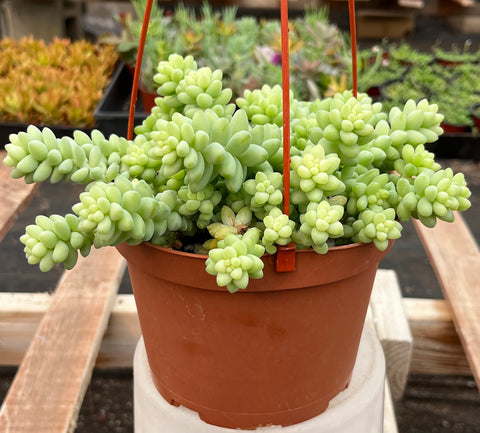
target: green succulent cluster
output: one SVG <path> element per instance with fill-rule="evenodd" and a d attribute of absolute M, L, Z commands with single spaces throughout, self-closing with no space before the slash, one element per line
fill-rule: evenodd
<path fill-rule="evenodd" d="M 312 202 L 319 202 L 326 196 L 332 196 L 343 192 L 346 186 L 333 174 L 338 170 L 340 163 L 340 158 L 335 154 L 326 155 L 323 146 L 311 144 L 307 147 L 301 156 L 293 156 L 291 159 L 291 184 L 295 191 L 292 195 L 292 202 L 298 204 Z"/>
<path fill-rule="evenodd" d="M 300 221 L 301 225 L 295 238 L 298 243 L 305 246 L 312 247 L 318 254 L 325 254 L 328 250 L 328 246 L 327 242 L 329 238 L 335 239 L 341 237 L 344 233 L 343 224 L 339 221 L 343 218 L 344 211 L 344 207 L 335 204 L 331 205 L 328 201 L 324 200 L 320 202 L 312 202 L 307 206 L 306 213 L 300 216 Z"/>
<path fill-rule="evenodd" d="M 236 102 L 239 108 L 244 109 L 252 123 L 262 125 L 269 123 L 281 126 L 283 122 L 282 99 L 283 89 L 279 84 L 272 87 L 263 84 L 262 88 L 251 91 L 247 89 L 242 97 L 237 98 Z"/>
<path fill-rule="evenodd" d="M 394 184 L 387 173 L 381 173 L 377 168 L 373 168 L 355 178 L 355 182 L 352 184 L 346 208 L 348 215 L 357 215 L 361 212 L 376 206 L 386 209 L 390 208 L 396 204 L 398 195 Z"/>
<path fill-rule="evenodd" d="M 430 170 L 425 170 L 417 176 L 413 178 L 398 178 L 397 183 L 397 189 L 399 196 L 399 201 L 396 209 L 398 218 L 403 222 L 413 217 L 418 219 L 429 228 L 435 226 L 437 219 L 453 223 L 454 217 L 453 211 L 464 211 L 472 205 L 468 199 L 471 193 L 466 185 L 463 173 L 454 174 L 450 168 L 436 171 Z"/>
<path fill-rule="evenodd" d="M 196 221 L 197 226 L 201 229 L 206 228 L 213 218 L 215 209 L 222 199 L 222 195 L 220 191 L 216 191 L 212 185 L 208 185 L 201 191 L 194 193 L 185 185 L 178 190 L 178 197 L 182 202 L 177 211 L 182 215 L 187 217 L 193 215 L 198 214 L 198 217 Z"/>
<path fill-rule="evenodd" d="M 264 266 L 263 262 L 260 258 L 265 252 L 264 247 L 259 244 L 260 234 L 258 229 L 252 228 L 243 235 L 235 235 L 231 233 L 227 233 L 224 239 L 218 243 L 218 248 L 210 250 L 209 257 L 206 262 L 206 271 L 210 274 L 216 276 L 218 286 L 226 286 L 230 292 L 235 292 L 241 289 L 245 289 L 248 285 L 250 278 L 260 279 L 264 276 L 262 270 Z"/>
<path fill-rule="evenodd" d="M 85 257 L 89 253 L 93 242 L 78 229 L 79 221 L 77 217 L 71 213 L 64 216 L 54 214 L 49 217 L 41 215 L 36 216 L 35 223 L 26 227 L 26 233 L 19 238 L 25 246 L 24 250 L 29 264 L 39 264 L 39 268 L 44 272 L 49 271 L 57 263 L 62 263 L 66 269 L 72 269 L 76 263 L 78 258 L 78 251 Z"/>
<path fill-rule="evenodd" d="M 100 131 L 94 129 L 90 137 L 85 133 L 79 130 L 75 131 L 74 138 L 67 137 L 57 138 L 49 128 L 40 129 L 30 124 L 26 132 L 10 135 L 11 142 L 5 146 L 8 153 L 4 161 L 5 165 L 13 167 L 12 177 L 17 178 L 23 177 L 26 183 L 40 182 L 50 179 L 51 183 L 56 183 L 63 179 L 79 183 L 88 183 L 95 180 L 112 181 L 117 177 L 120 171 L 121 155 L 126 151 L 128 144 L 124 138 L 113 135 L 107 140 Z"/>
<path fill-rule="evenodd" d="M 155 220 L 165 216 L 170 210 L 166 205 L 153 197 L 152 190 L 145 181 L 136 179 L 130 180 L 123 176 L 117 176 L 114 182 L 107 183 L 100 181 L 88 184 L 86 191 L 80 194 L 80 201 L 71 208 L 79 218 L 78 230 L 84 233 L 93 233 L 93 244 L 96 248 L 127 242 L 131 244 L 137 244 L 150 239 L 153 235 Z"/>
<path fill-rule="evenodd" d="M 372 104 L 372 100 L 365 95 L 361 95 L 357 98 L 353 97 L 350 92 L 344 92 L 333 97 L 323 100 L 319 106 L 317 114 L 318 126 L 323 130 L 323 137 L 319 142 L 324 147 L 327 154 L 332 153 L 336 153 L 342 160 L 343 164 L 348 165 L 356 165 L 358 161 L 358 157 L 360 150 L 360 146 L 370 142 L 374 136 L 374 127 L 378 121 L 383 119 L 387 116 L 381 110 L 381 104 L 376 103 Z"/>
<path fill-rule="evenodd" d="M 291 95 L 291 130 L 290 203 L 289 216 L 283 213 L 283 168 L 282 127 L 277 120 L 283 106 L 278 89 L 265 88 L 249 93 L 236 105 L 230 101 L 231 92 L 221 84 L 221 72 L 198 67 L 192 57 L 174 56 L 158 65 L 159 96 L 151 115 L 135 129 L 136 137 L 130 141 L 114 135 L 107 138 L 96 130 L 89 136 L 78 131 L 73 138 L 56 138 L 49 129 L 28 128 L 26 132 L 11 135 L 4 164 L 13 167 L 13 177 L 24 177 L 27 182 L 63 179 L 88 185 L 70 215 L 40 216 L 22 237 L 28 261 L 46 271 L 59 262 L 71 269 L 79 253 L 87 254 L 91 246 L 99 247 L 127 242 L 134 245 L 144 241 L 170 247 L 196 243 L 199 251 L 208 253 L 207 272 L 217 276 L 217 283 L 233 291 L 247 287 L 250 278 L 262 278 L 263 252 L 274 253 L 279 245 L 295 242 L 299 248 L 311 248 L 322 255 L 332 246 L 355 242 L 372 242 L 382 251 L 401 234 L 401 222 L 415 217 L 431 228 L 438 219 L 452 222 L 455 211 L 468 210 L 470 192 L 462 175 L 441 167 L 424 145 L 436 140 L 442 132 L 438 107 L 423 100 L 382 112 L 382 106 L 361 93 L 356 98 L 348 91 L 314 102 L 298 101 Z"/>
<path fill-rule="evenodd" d="M 295 221 L 289 219 L 289 216 L 283 213 L 280 209 L 275 207 L 268 213 L 263 220 L 265 227 L 262 239 L 262 243 L 268 253 L 273 254 L 277 251 L 276 245 L 280 245 L 284 246 L 288 244 L 292 241 L 292 237 L 295 227 Z"/>
<path fill-rule="evenodd" d="M 389 208 L 385 209 L 379 206 L 374 206 L 362 212 L 361 212 L 358 219 L 352 222 L 352 241 L 366 243 L 373 242 L 379 250 L 384 250 L 388 247 L 389 240 L 394 240 L 400 238 L 402 227 L 399 222 L 395 220 L 396 217 L 394 208 Z"/>
<path fill-rule="evenodd" d="M 250 208 L 259 216 L 264 215 L 272 209 L 282 204 L 283 200 L 282 184 L 283 182 L 282 175 L 278 172 L 272 172 L 267 174 L 263 172 L 257 172 L 254 178 L 246 180 L 243 184 L 243 191 L 249 196 L 251 196 L 249 203 Z"/>

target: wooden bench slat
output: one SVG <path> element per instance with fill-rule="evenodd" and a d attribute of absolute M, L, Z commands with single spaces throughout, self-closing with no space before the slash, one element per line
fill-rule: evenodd
<path fill-rule="evenodd" d="M 125 267 L 124 259 L 112 247 L 93 251 L 86 259 L 81 258 L 74 270 L 65 272 L 61 279 L 54 295 L 13 382 L 0 410 L 0 431 L 12 433 L 60 433 L 73 432 L 78 414 L 91 374 L 100 345 Z"/>
<path fill-rule="evenodd" d="M 474 0 L 453 0 L 453 2 L 458 4 L 463 7 L 470 7 L 474 6 L 475 2 Z"/>
<path fill-rule="evenodd" d="M 459 338 L 454 326 L 451 311 L 447 302 L 443 300 L 425 299 L 404 298 L 403 303 L 409 322 L 414 341 L 413 351 L 410 369 L 410 374 L 445 375 L 471 375 L 472 373 Z"/>
<path fill-rule="evenodd" d="M 410 331 L 408 320 L 403 307 L 400 287 L 395 270 L 379 270 L 376 275 L 375 281 L 370 301 L 370 306 L 372 313 L 372 318 L 376 333 L 382 346 L 386 358 L 387 374 L 391 393 L 394 400 L 400 399 L 403 395 L 407 380 L 412 353 L 413 343 L 412 335 Z"/>
<path fill-rule="evenodd" d="M 409 373 L 447 375 L 451 374 L 468 375 L 472 374 L 458 336 L 455 330 L 450 310 L 446 301 L 414 298 L 403 298 L 403 304 L 413 339 L 413 349 Z M 41 320 L 51 303 L 52 296 L 41 293 L 30 294 L 14 293 L 0 293 L 0 366 L 15 366 L 20 364 Z M 132 367 L 133 354 L 141 333 L 133 295 L 118 295 L 96 361 L 96 366 L 104 368 Z M 374 319 L 370 309 L 369 321 L 373 325 Z"/>
<path fill-rule="evenodd" d="M 24 209 L 38 187 L 38 184 L 25 184 L 23 180 L 11 178 L 11 168 L 7 167 L 1 162 L 0 163 L 0 241 L 2 240 L 19 215 Z M 6 155 L 6 151 L 0 149 L 0 161 L 3 161 L 3 160 Z"/>
<path fill-rule="evenodd" d="M 471 371 L 455 329 L 448 304 L 443 300 L 436 300 L 412 298 L 404 298 L 403 303 L 413 338 L 414 344 L 409 373 L 418 374 L 454 375 L 471 375 Z M 0 293 L 0 366 L 15 366 L 20 364 L 41 320 L 48 308 L 52 297 L 47 294 Z M 133 353 L 141 333 L 133 295 L 118 295 L 96 361 L 96 366 L 104 368 L 132 367 Z M 370 314 L 370 320 L 373 327 L 373 318 Z"/>
<path fill-rule="evenodd" d="M 398 433 L 398 428 L 396 419 L 395 410 L 388 380 L 385 380 L 384 401 L 384 418 L 383 433 Z"/>
<path fill-rule="evenodd" d="M 425 5 L 423 0 L 398 0 L 398 4 L 400 7 L 415 8 L 423 8 L 424 6 Z"/>
<path fill-rule="evenodd" d="M 478 296 L 480 292 L 480 280 L 479 276 L 480 262 L 480 252 L 476 242 L 461 214 L 457 213 L 455 223 L 447 223 L 439 221 L 433 229 L 426 228 L 418 221 L 413 222 L 437 276 L 445 297 L 451 306 L 452 314 L 456 329 L 461 341 L 478 387 L 480 388 L 480 300 Z"/>

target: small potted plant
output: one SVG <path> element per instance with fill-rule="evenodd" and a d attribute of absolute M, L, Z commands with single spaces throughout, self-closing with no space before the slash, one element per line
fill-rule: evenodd
<path fill-rule="evenodd" d="M 419 51 L 413 48 L 407 43 L 405 42 L 399 45 L 391 47 L 389 51 L 390 57 L 395 60 L 405 65 L 410 66 L 417 66 L 430 64 L 434 61 L 434 57 L 431 53 L 427 53 Z"/>
<path fill-rule="evenodd" d="M 451 93 L 450 87 L 452 82 L 457 79 L 458 75 L 455 74 L 454 68 L 445 68 L 437 64 L 430 65 L 415 66 L 410 69 L 406 77 L 411 86 L 420 91 L 426 97 L 431 98 L 437 94 Z"/>
<path fill-rule="evenodd" d="M 450 105 L 457 100 L 457 96 L 447 94 L 442 96 L 438 95 L 435 101 L 444 115 L 444 119 L 442 123 L 442 127 L 446 133 L 463 133 L 470 132 L 473 122 L 469 109 L 472 104 L 468 104 L 463 107 L 454 106 Z"/>
<path fill-rule="evenodd" d="M 425 93 L 415 85 L 412 82 L 407 76 L 404 80 L 396 80 L 384 83 L 380 88 L 381 101 L 383 106 L 388 110 L 393 107 L 403 105 L 410 99 L 416 101 L 425 98 Z"/>
<path fill-rule="evenodd" d="M 444 48 L 438 44 L 432 47 L 432 50 L 435 57 L 436 61 L 444 66 L 449 67 L 455 66 L 466 63 L 476 62 L 478 59 L 478 53 L 474 53 L 470 51 L 471 43 L 470 41 L 466 41 L 462 49 L 459 48 L 456 44 L 452 44 L 449 49 Z"/>
<path fill-rule="evenodd" d="M 462 175 L 440 166 L 423 146 L 438 139 L 443 118 L 436 105 L 410 100 L 385 112 L 364 93 L 355 98 L 349 90 L 312 103 L 291 98 L 291 165 L 285 173 L 282 143 L 282 88 L 277 86 L 248 91 L 231 103 L 232 91 L 222 85 L 222 71 L 198 66 L 192 57 L 173 56 L 159 63 L 155 79 L 159 96 L 151 114 L 137 130 L 135 139 L 76 132 L 73 138 L 57 137 L 47 128 L 29 127 L 26 132 L 11 135 L 4 163 L 13 168 L 12 176 L 31 182 L 68 180 L 88 185 L 69 215 L 38 216 L 21 238 L 28 261 L 46 271 L 61 262 L 68 270 L 74 266 L 79 253 L 86 256 L 92 247 L 116 246 L 127 259 L 149 361 L 157 389 L 169 402 L 195 409 L 206 422 L 230 428 L 252 428 L 268 424 L 289 425 L 313 417 L 327 408 L 329 400 L 348 385 L 359 343 L 371 289 L 378 263 L 401 233 L 401 222 L 416 218 L 431 228 L 437 220 L 454 221 L 454 212 L 468 210 L 470 192 Z"/>
<path fill-rule="evenodd" d="M 480 102 L 480 94 L 475 92 L 474 87 L 470 84 L 472 80 L 463 76 L 459 76 L 449 81 L 448 91 L 442 93 L 441 91 L 435 92 L 432 98 L 439 106 L 445 117 L 442 126 L 446 133 L 465 132 L 471 132 L 471 129 L 474 124 L 470 109 L 473 104 Z"/>
<path fill-rule="evenodd" d="M 365 65 L 365 67 L 360 70 L 359 85 L 359 89 L 372 97 L 377 98 L 381 96 L 381 88 L 386 86 L 391 83 L 400 80 L 407 73 L 408 67 L 396 61 L 390 61 L 390 60 L 383 63 L 376 63 L 372 65 Z"/>

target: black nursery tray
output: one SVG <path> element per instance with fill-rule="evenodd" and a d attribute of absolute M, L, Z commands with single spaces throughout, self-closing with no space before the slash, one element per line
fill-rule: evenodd
<path fill-rule="evenodd" d="M 94 114 L 96 121 L 96 128 L 100 130 L 104 135 L 116 134 L 120 136 L 126 137 L 128 128 L 128 119 L 130 102 L 133 80 L 130 73 L 122 62 L 116 69 L 111 81 L 97 107 Z M 141 124 L 147 115 L 144 111 L 142 102 L 140 97 L 137 97 L 135 118 L 134 123 L 135 126 Z"/>
<path fill-rule="evenodd" d="M 444 158 L 448 159 L 452 158 L 463 159 L 472 159 L 476 161 L 480 161 L 480 136 L 469 133 L 452 133 L 448 134 L 446 133 L 439 137 L 438 142 L 427 144 L 426 146 L 427 150 L 433 152 L 437 158 Z"/>

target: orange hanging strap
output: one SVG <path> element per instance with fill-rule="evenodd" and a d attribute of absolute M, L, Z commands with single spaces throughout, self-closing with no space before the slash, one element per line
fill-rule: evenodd
<path fill-rule="evenodd" d="M 290 210 L 290 102 L 289 98 L 290 94 L 289 73 L 289 53 L 288 0 L 281 0 L 281 31 L 282 53 L 282 77 L 283 99 L 283 213 L 289 216 Z M 292 242 L 285 246 L 277 245 L 276 272 L 289 272 L 295 270 L 295 243 Z"/>
<path fill-rule="evenodd" d="M 282 77 L 283 99 L 283 213 L 289 216 L 290 198 L 290 114 L 290 102 L 289 97 L 290 93 L 289 74 L 289 43 L 288 4 L 288 0 L 281 0 L 281 36 L 282 58 Z"/>
<path fill-rule="evenodd" d="M 128 122 L 127 140 L 132 140 L 133 138 L 134 121 L 137 95 L 139 84 L 143 56 L 145 44 L 153 2 L 153 0 L 147 0 L 143 21 L 139 44 L 133 81 Z"/>
<path fill-rule="evenodd" d="M 352 69 L 352 91 L 355 98 L 357 97 L 358 87 L 358 77 L 357 54 L 357 43 L 356 30 L 355 7 L 355 0 L 348 0 L 349 10 L 350 29 L 351 39 L 351 47 Z"/>

